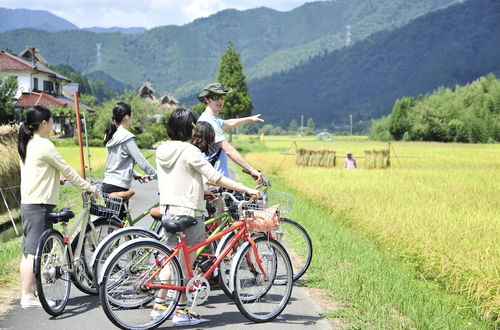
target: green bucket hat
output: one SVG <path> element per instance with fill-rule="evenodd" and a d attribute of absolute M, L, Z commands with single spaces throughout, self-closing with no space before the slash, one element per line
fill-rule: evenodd
<path fill-rule="evenodd" d="M 218 95 L 222 95 L 227 94 L 232 92 L 232 88 L 224 88 L 224 86 L 220 83 L 213 83 L 206 85 L 203 90 L 199 93 L 197 97 L 202 104 L 204 102 L 204 98 L 210 95 L 216 94 Z"/>

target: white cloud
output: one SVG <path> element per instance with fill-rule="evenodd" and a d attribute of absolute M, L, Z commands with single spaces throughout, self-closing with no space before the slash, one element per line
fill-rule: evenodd
<path fill-rule="evenodd" d="M 3 0 L 1 6 L 8 8 L 22 8 L 42 10 L 47 10 L 67 20 L 80 27 L 90 27 L 94 26 L 105 27 L 118 26 L 123 27 L 140 26 L 148 28 L 169 24 L 182 25 L 188 23 L 199 17 L 206 17 L 226 8 L 235 8 L 241 10 L 264 6 L 283 11 L 292 9 L 302 4 L 305 0 L 198 0 L 76 0 L 67 1 L 53 0 L 25 0 L 21 2 L 17 0 Z"/>

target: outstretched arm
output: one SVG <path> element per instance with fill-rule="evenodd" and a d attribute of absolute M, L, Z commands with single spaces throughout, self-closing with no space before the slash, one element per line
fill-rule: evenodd
<path fill-rule="evenodd" d="M 260 118 L 261 114 L 256 115 L 242 118 L 238 118 L 228 119 L 224 121 L 224 125 L 223 128 L 224 130 L 228 130 L 236 128 L 246 124 L 260 122 L 264 122 L 264 120 Z"/>
<path fill-rule="evenodd" d="M 247 162 L 244 159 L 236 149 L 228 141 L 224 140 L 218 143 L 218 144 L 224 151 L 227 155 L 229 157 L 237 164 L 244 169 L 248 171 L 250 175 L 257 178 L 256 180 L 260 183 L 264 182 L 263 181 L 263 178 L 262 173 L 256 170 Z"/>

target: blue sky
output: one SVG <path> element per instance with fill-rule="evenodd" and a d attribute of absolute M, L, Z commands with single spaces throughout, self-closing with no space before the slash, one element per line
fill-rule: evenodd
<path fill-rule="evenodd" d="M 141 26 L 148 28 L 165 25 L 182 25 L 190 22 L 197 18 L 209 16 L 223 9 L 232 8 L 243 10 L 263 6 L 282 11 L 288 11 L 310 1 L 300 0 L 198 0 L 69 0 L 65 1 L 57 0 L 1 0 L 0 7 L 11 8 L 20 8 L 46 10 L 71 22 L 81 28 L 97 26 L 102 27 L 110 27 L 114 26 L 125 27 Z"/>

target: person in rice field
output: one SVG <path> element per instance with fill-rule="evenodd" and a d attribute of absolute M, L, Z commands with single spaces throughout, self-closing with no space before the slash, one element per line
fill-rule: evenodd
<path fill-rule="evenodd" d="M 347 169 L 356 169 L 357 167 L 356 160 L 353 156 L 351 151 L 348 151 L 346 155 L 346 157 L 344 161 L 344 168 Z"/>

